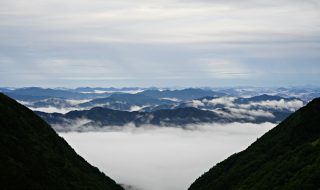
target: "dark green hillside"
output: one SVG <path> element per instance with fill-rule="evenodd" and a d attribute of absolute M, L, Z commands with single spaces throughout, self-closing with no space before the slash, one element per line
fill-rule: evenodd
<path fill-rule="evenodd" d="M 216 165 L 198 179 L 190 186 L 189 190 L 227 190 L 231 189 L 244 190 L 268 190 L 272 189 L 277 190 L 315 190 L 320 189 L 320 98 L 317 98 L 293 114 L 273 129 L 264 135 L 244 151 L 233 155 L 224 161 Z"/>
<path fill-rule="evenodd" d="M 118 185 L 111 179 L 106 176 L 96 168 L 87 163 L 84 159 L 77 155 L 75 151 L 61 138 L 51 129 L 51 127 L 30 110 L 4 95 L 0 93 L 0 189 L 5 190 L 97 190 L 122 190 L 123 188 Z"/>

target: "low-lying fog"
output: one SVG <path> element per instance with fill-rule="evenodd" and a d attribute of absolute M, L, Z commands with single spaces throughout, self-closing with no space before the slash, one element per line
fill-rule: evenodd
<path fill-rule="evenodd" d="M 217 124 L 190 126 L 186 129 L 174 128 L 163 128 L 148 126 L 137 128 L 129 126 L 121 130 L 98 132 L 91 132 L 79 133 L 75 132 L 65 133 L 60 133 L 77 152 L 93 165 L 97 167 L 119 183 L 132 186 L 132 189 L 147 190 L 186 190 L 192 182 L 218 162 L 222 161 L 231 155 L 244 149 L 263 134 L 276 125 L 270 123 L 256 124 L 246 124 L 234 123 L 225 125 Z"/>

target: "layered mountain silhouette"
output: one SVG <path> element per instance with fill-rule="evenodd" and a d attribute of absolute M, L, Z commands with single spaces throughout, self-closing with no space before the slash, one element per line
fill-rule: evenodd
<path fill-rule="evenodd" d="M 239 103 L 242 104 L 246 103 L 247 104 L 251 102 L 255 102 L 268 101 L 278 101 L 282 100 L 287 101 L 299 100 L 299 99 L 291 97 L 289 98 L 285 98 L 280 96 L 276 96 L 272 95 L 263 94 L 261 95 L 255 96 L 247 98 L 237 98 L 235 101 L 235 103 Z"/>
<path fill-rule="evenodd" d="M 0 88 L 0 91 L 2 91 L 31 109 L 37 111 L 65 113 L 69 111 L 78 110 L 89 110 L 96 107 L 100 107 L 122 111 L 138 111 L 145 115 L 152 116 L 153 113 L 160 113 L 156 111 L 163 110 L 161 113 L 172 113 L 180 112 L 182 108 L 187 108 L 191 107 L 205 111 L 210 111 L 214 112 L 214 118 L 204 119 L 198 118 L 195 109 L 189 109 L 188 115 L 192 115 L 191 112 L 194 112 L 193 118 L 189 124 L 194 124 L 198 119 L 198 123 L 205 122 L 219 122 L 221 121 L 257 123 L 266 122 L 278 123 L 306 103 L 304 101 L 296 97 L 261 94 L 257 96 L 231 96 L 219 91 L 213 91 L 209 89 L 202 89 L 190 88 L 178 90 L 162 90 L 154 88 L 143 89 L 131 88 L 118 89 L 112 88 L 90 88 L 68 89 L 63 88 L 47 89 L 34 87 L 13 89 Z M 157 123 L 168 125 L 187 123 L 188 118 L 178 120 L 181 122 L 166 121 L 171 117 Z M 57 116 L 57 114 L 52 114 L 50 118 Z M 145 118 L 143 123 L 149 124 Z M 52 119 L 48 120 L 44 117 L 49 123 Z M 114 121 L 110 121 L 111 126 Z M 124 90 L 128 90 L 126 94 Z M 93 122 L 101 122 L 97 120 Z M 143 112 L 150 112 L 149 114 Z"/>
<path fill-rule="evenodd" d="M 244 97 L 233 97 L 220 92 L 206 89 L 186 88 L 188 89 L 175 90 L 145 89 L 142 92 L 128 93 L 119 92 L 119 90 L 138 91 L 143 89 L 130 88 L 126 89 L 100 88 L 56 89 L 46 89 L 34 87 L 29 88 L 9 89 L 4 88 L 0 89 L 10 96 L 36 112 L 39 115 L 50 124 L 65 126 L 72 126 L 80 120 L 84 119 L 91 120 L 80 124 L 84 126 L 96 126 L 100 127 L 109 126 L 122 126 L 132 123 L 137 126 L 147 124 L 166 126 L 178 126 L 199 123 L 220 123 L 241 122 L 260 123 L 267 122 L 278 123 L 306 103 L 302 100 L 295 97 L 284 97 L 264 94 L 256 96 Z"/>
<path fill-rule="evenodd" d="M 3 190 L 13 190 L 17 189 L 32 190 L 123 190 L 123 188 L 117 184 L 111 179 L 94 167 L 89 164 L 72 149 L 63 138 L 59 137 L 53 129 L 48 124 L 26 107 L 21 105 L 15 101 L 0 93 L 0 172 L 0 188 Z"/>
<path fill-rule="evenodd" d="M 190 100 L 199 98 L 207 96 L 222 96 L 226 95 L 225 93 L 217 92 L 215 92 L 211 90 L 207 90 L 194 88 L 186 88 L 188 89 L 176 90 L 163 90 L 163 91 L 155 89 L 156 90 L 146 90 L 142 92 L 138 93 L 151 97 L 156 98 L 172 98 L 182 100 Z"/>
<path fill-rule="evenodd" d="M 54 97 L 55 98 L 72 99 L 93 98 L 101 97 L 103 95 L 101 94 L 81 93 L 74 90 L 64 89 L 52 89 L 48 88 L 30 87 L 24 87 L 26 88 L 10 89 L 6 89 L 4 88 L 0 89 L 0 93 L 1 91 L 10 97 L 19 100 L 27 101 L 40 100 Z M 103 96 L 109 95 L 108 94 L 108 93 L 104 93 Z"/>
<path fill-rule="evenodd" d="M 79 120 L 88 120 L 85 122 L 80 122 L 82 127 L 96 127 L 119 126 L 123 126 L 129 124 L 133 124 L 136 126 L 146 125 L 150 124 L 160 126 L 171 126 L 178 127 L 190 124 L 211 123 L 224 123 L 239 122 L 243 123 L 252 122 L 252 118 L 242 117 L 228 117 L 211 111 L 199 109 L 192 107 L 187 107 L 172 109 L 161 109 L 150 112 L 146 112 L 132 111 L 134 112 L 114 110 L 107 108 L 99 107 L 95 107 L 89 110 L 71 111 L 65 114 L 57 113 L 48 113 L 36 111 L 34 112 L 54 127 L 57 131 L 68 131 L 77 130 L 76 128 L 72 128 L 75 124 L 79 126 Z M 257 116 L 254 121 L 255 123 L 272 122 L 277 122 L 287 117 L 291 113 L 285 112 L 274 112 L 274 117 L 262 116 Z M 57 124 L 59 128 L 55 128 Z"/>
<path fill-rule="evenodd" d="M 114 110 L 100 107 L 96 107 L 89 110 L 76 111 L 72 111 L 65 114 L 54 113 L 34 112 L 37 114 L 50 124 L 55 125 L 59 125 L 67 127 L 72 125 L 76 121 L 84 119 L 89 121 L 83 125 L 100 127 L 111 126 L 122 126 L 127 124 L 132 123 L 138 126 L 145 124 L 149 124 L 165 126 L 174 126 L 198 123 L 211 122 L 228 122 L 227 118 L 222 118 L 217 114 L 214 113 L 214 112 L 202 110 L 190 107 L 186 108 L 182 108 L 171 110 L 159 110 L 152 112 L 139 112 L 135 111 L 133 112 Z M 72 130 L 71 128 L 68 129 Z"/>
<path fill-rule="evenodd" d="M 158 99 L 140 94 L 128 94 L 124 93 L 122 94 L 112 94 L 111 96 L 104 98 L 99 98 L 85 103 L 79 104 L 79 107 L 92 107 L 103 106 L 114 109 L 119 110 L 129 110 L 133 106 L 149 106 L 156 105 L 171 104 L 175 102 L 168 100 L 166 100 Z"/>
<path fill-rule="evenodd" d="M 255 189 L 264 190 L 276 189 L 287 190 L 311 190 L 320 189 L 320 97 L 312 101 L 302 108 L 297 111 L 274 128 L 268 132 L 242 152 L 232 155 L 227 159 L 213 167 L 199 178 L 190 186 L 189 190 L 257 190 Z"/>
<path fill-rule="evenodd" d="M 223 123 L 240 122 L 261 123 L 266 122 L 279 123 L 293 112 L 292 108 L 296 107 L 295 103 L 303 105 L 302 101 L 296 98 L 286 98 L 275 96 L 264 95 L 247 98 L 221 97 L 205 97 L 180 103 L 174 102 L 167 100 L 153 98 L 142 94 L 114 94 L 109 97 L 97 99 L 81 104 L 82 107 L 89 107 L 89 109 L 72 111 L 64 114 L 60 113 L 48 113 L 37 111 L 35 112 L 50 124 L 55 125 L 65 126 L 65 128 L 57 127 L 56 130 L 73 130 L 72 126 L 80 120 L 89 120 L 86 122 L 81 122 L 82 127 L 91 126 L 99 127 L 114 126 L 123 126 L 131 123 L 137 126 L 148 124 L 163 126 L 181 126 L 190 124 L 205 123 Z M 126 111 L 133 106 L 140 106 L 144 108 L 139 111 Z M 55 103 L 60 101 L 54 100 L 50 101 Z M 283 106 L 284 107 L 277 107 L 278 103 Z M 99 106 L 95 107 L 90 109 L 90 106 Z M 149 107 L 143 107 L 145 105 L 149 105 Z M 281 101 L 279 102 L 272 102 L 273 101 Z M 240 103 L 235 103 L 237 101 Z"/>

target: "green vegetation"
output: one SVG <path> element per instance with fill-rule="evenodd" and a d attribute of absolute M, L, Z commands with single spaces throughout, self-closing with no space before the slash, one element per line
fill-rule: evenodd
<path fill-rule="evenodd" d="M 5 190 L 12 190 L 16 189 L 23 190 L 105 190 L 124 190 L 121 186 L 117 185 L 114 181 L 106 176 L 96 168 L 92 166 L 82 158 L 68 145 L 66 141 L 57 135 L 53 129 L 29 109 L 19 104 L 15 101 L 0 93 L 0 185 L 0 189 Z"/>
<path fill-rule="evenodd" d="M 293 114 L 277 126 L 264 135 L 245 150 L 237 154 L 234 154 L 224 161 L 216 165 L 198 179 L 190 186 L 189 190 L 216 190 L 214 189 L 229 190 L 233 189 L 242 190 L 268 190 L 272 189 L 277 190 L 313 190 L 320 189 L 320 98 L 317 98 Z"/>

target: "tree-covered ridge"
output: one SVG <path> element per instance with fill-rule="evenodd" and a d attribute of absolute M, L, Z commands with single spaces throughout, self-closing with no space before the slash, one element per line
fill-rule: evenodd
<path fill-rule="evenodd" d="M 268 132 L 242 152 L 233 155 L 224 161 L 216 165 L 198 179 L 190 186 L 189 190 L 211 190 L 220 189 L 226 190 L 230 189 L 245 190 L 258 190 L 282 189 L 311 190 L 320 189 L 320 97 L 312 101 L 306 106 L 297 111 L 277 126 Z"/>
<path fill-rule="evenodd" d="M 0 93 L 0 179 L 1 189 L 6 190 L 20 189 L 29 190 L 85 190 L 122 190 L 124 189 L 97 169 L 89 164 L 72 149 L 63 138 L 59 137 L 51 127 L 39 117 L 30 110 L 4 95 Z"/>

